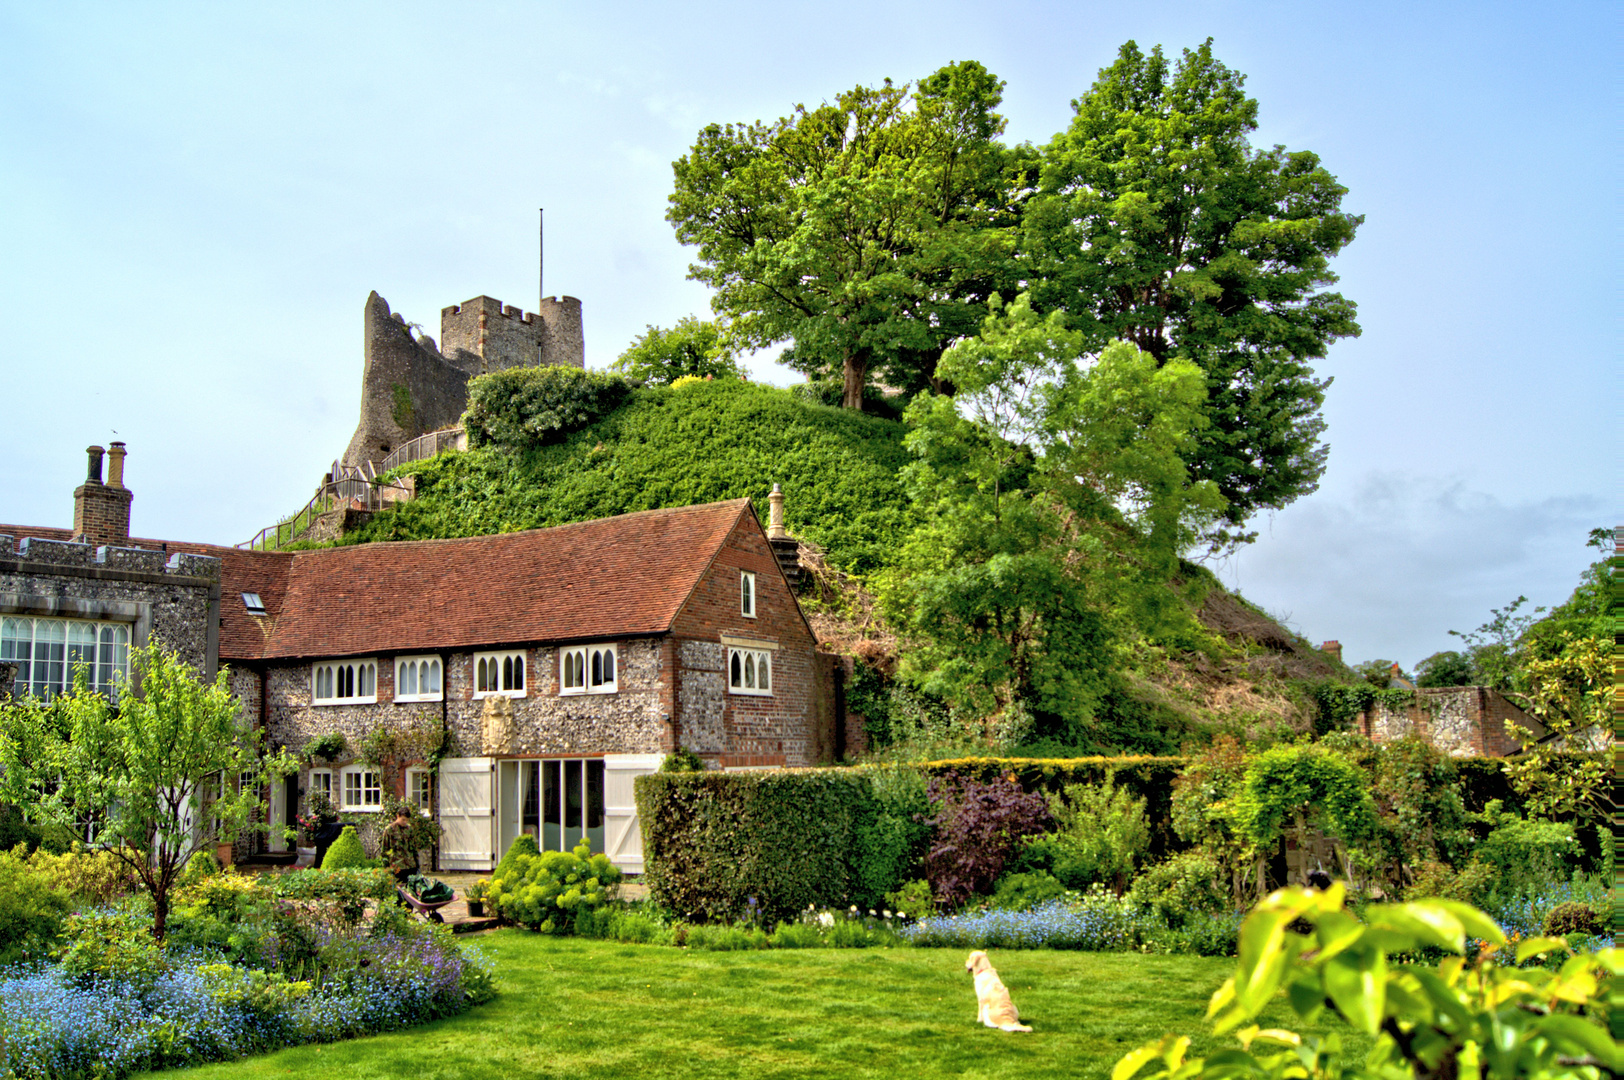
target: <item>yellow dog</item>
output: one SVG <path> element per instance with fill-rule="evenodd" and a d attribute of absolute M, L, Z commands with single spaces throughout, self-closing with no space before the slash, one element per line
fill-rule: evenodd
<path fill-rule="evenodd" d="M 972 976 L 978 1003 L 977 1021 L 987 1026 L 1009 1032 L 1030 1032 L 1033 1028 L 1019 1023 L 1019 1014 L 1011 999 L 1008 989 L 1001 980 L 984 951 L 978 950 L 970 953 L 965 965 L 968 973 Z"/>

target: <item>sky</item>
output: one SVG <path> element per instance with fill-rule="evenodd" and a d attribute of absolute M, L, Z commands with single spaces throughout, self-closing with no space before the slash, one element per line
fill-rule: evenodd
<path fill-rule="evenodd" d="M 1338 639 L 1348 660 L 1395 659 L 1409 667 L 1520 594 L 1536 606 L 1561 603 L 1591 559 L 1586 533 L 1621 519 L 1610 439 L 1618 418 L 1619 87 L 1620 6 L 1600 3 L 1065 3 L 567 4 L 513 3 L 45 4 L 0 0 L 0 309 L 3 313 L 0 521 L 67 527 L 87 445 L 126 440 L 135 535 L 235 544 L 303 505 L 356 426 L 362 370 L 362 305 L 372 289 L 437 338 L 440 308 L 483 294 L 532 310 L 538 295 L 537 209 L 546 208 L 545 292 L 582 299 L 588 367 L 605 368 L 644 327 L 709 314 L 709 290 L 685 278 L 691 257 L 664 220 L 672 164 L 709 122 L 770 120 L 860 84 L 917 79 L 952 61 L 978 59 L 1005 80 L 1006 141 L 1043 144 L 1068 125 L 1074 100 L 1127 39 L 1176 51 L 1208 39 L 1261 104 L 1256 144 L 1314 151 L 1349 190 L 1343 208 L 1366 216 L 1355 241 L 1333 262 L 1341 292 L 1358 303 L 1363 336 L 1333 343 L 1326 359 L 1329 465 L 1318 492 L 1255 522 L 1260 540 L 1212 567 L 1223 580 L 1315 642 Z M 752 377 L 785 385 L 799 379 L 765 353 L 751 359 Z"/>

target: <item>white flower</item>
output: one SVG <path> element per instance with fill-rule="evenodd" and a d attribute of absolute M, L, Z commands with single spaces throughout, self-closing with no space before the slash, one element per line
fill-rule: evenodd
<path fill-rule="evenodd" d="M 888 910 L 883 910 L 883 917 L 887 920 L 891 919 L 893 915 L 892 911 Z"/>
<path fill-rule="evenodd" d="M 849 909 L 850 913 L 855 915 L 858 911 L 857 905 L 851 905 Z"/>
<path fill-rule="evenodd" d="M 818 923 L 825 928 L 831 928 L 834 924 L 835 920 L 832 913 L 826 911 L 818 914 L 817 919 Z"/>

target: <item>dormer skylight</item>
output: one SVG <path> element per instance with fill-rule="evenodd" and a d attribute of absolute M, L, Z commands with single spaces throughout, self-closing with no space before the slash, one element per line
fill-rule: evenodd
<path fill-rule="evenodd" d="M 267 615 L 267 611 L 258 593 L 250 592 L 242 592 L 241 596 L 248 614 L 259 616 Z"/>

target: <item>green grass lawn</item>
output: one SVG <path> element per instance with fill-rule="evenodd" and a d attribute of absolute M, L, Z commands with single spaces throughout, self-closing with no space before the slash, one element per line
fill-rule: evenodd
<path fill-rule="evenodd" d="M 1048 951 L 999 951 L 991 954 L 1033 1034 L 1008 1034 L 974 1024 L 975 999 L 961 949 L 801 950 L 717 953 L 546 937 L 506 929 L 480 938 L 479 945 L 496 961 L 501 997 L 460 1017 L 399 1033 L 331 1045 L 294 1048 L 266 1056 L 172 1074 L 195 1078 L 316 1076 L 324 1077 L 483 1078 L 617 1076 L 648 1077 L 748 1077 L 881 1076 L 897 1080 L 937 1077 L 1103 1077 L 1125 1051 L 1171 1030 L 1196 1036 L 1195 1053 L 1221 1046 L 1205 1036 L 1204 1009 L 1211 991 L 1233 970 L 1233 960 Z M 1282 1004 L 1268 1020 L 1282 1024 L 1288 1011 Z"/>

